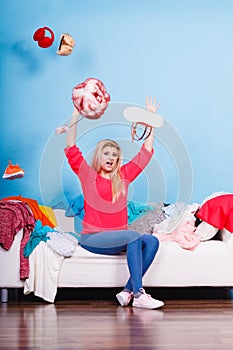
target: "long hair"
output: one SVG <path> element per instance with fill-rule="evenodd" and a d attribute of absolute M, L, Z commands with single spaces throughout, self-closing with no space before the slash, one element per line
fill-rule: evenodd
<path fill-rule="evenodd" d="M 121 178 L 120 173 L 120 169 L 122 162 L 122 152 L 120 147 L 118 143 L 112 140 L 108 139 L 104 139 L 97 143 L 93 158 L 91 165 L 97 173 L 100 172 L 101 168 L 101 155 L 105 147 L 113 147 L 117 149 L 118 156 L 117 159 L 116 167 L 114 168 L 110 174 L 110 177 L 112 181 L 112 202 L 115 202 L 118 198 L 121 193 L 125 194 L 126 192 L 125 191 L 124 184 Z"/>

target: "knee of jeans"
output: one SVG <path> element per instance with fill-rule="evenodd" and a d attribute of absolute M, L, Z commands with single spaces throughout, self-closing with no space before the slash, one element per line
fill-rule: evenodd
<path fill-rule="evenodd" d="M 128 234 L 127 234 L 130 241 L 129 243 L 130 243 L 137 240 L 142 237 L 142 234 L 136 231 L 130 231 L 132 230 L 128 231 Z"/>

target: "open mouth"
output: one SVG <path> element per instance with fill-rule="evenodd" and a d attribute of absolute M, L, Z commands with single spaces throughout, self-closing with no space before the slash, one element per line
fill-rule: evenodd
<path fill-rule="evenodd" d="M 113 162 L 108 161 L 107 160 L 106 165 L 112 166 L 113 164 Z"/>

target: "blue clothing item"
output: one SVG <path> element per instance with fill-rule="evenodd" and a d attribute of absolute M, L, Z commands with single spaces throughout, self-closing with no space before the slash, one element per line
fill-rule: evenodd
<path fill-rule="evenodd" d="M 126 250 L 127 262 L 130 274 L 130 277 L 125 286 L 127 290 L 131 291 L 135 294 L 139 292 L 142 287 L 142 278 L 150 266 L 154 259 L 159 247 L 159 242 L 156 236 L 145 234 L 141 234 L 135 231 L 129 230 L 116 230 L 114 231 L 107 231 L 90 234 L 81 234 L 80 245 L 85 249 L 93 253 L 107 255 L 114 255 Z"/>
<path fill-rule="evenodd" d="M 51 238 L 47 237 L 47 233 L 50 232 L 55 231 L 54 229 L 47 225 L 43 226 L 41 221 L 39 220 L 37 220 L 33 231 L 32 232 L 29 240 L 24 248 L 24 255 L 25 257 L 29 257 L 29 256 L 38 244 L 42 241 L 46 242 L 46 241 Z"/>
<path fill-rule="evenodd" d="M 84 198 L 82 194 L 80 194 L 80 195 L 73 199 L 69 202 L 69 207 L 66 211 L 65 215 L 69 217 L 72 216 L 79 215 L 77 216 L 83 217 L 84 211 Z"/>
<path fill-rule="evenodd" d="M 65 232 L 66 235 L 70 235 L 75 238 L 79 243 L 80 240 L 80 234 L 78 234 L 75 232 Z"/>
<path fill-rule="evenodd" d="M 73 217 L 74 215 L 74 228 L 75 232 L 80 233 L 81 233 L 83 228 L 82 223 L 82 221 L 84 217 L 84 198 L 82 194 L 70 201 L 69 206 L 66 211 L 65 214 L 65 216 L 69 217 Z"/>
<path fill-rule="evenodd" d="M 138 219 L 148 211 L 152 211 L 154 208 L 153 206 L 147 205 L 145 203 L 133 201 L 128 201 L 127 205 L 128 215 L 128 224 L 130 224 L 137 219 Z"/>

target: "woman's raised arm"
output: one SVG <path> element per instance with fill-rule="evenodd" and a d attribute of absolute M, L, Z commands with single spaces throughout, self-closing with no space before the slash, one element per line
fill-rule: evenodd
<path fill-rule="evenodd" d="M 153 113 L 157 113 L 156 112 L 160 105 L 159 103 L 157 104 L 156 105 L 156 100 L 155 98 L 153 102 L 152 99 L 152 97 L 146 97 L 146 106 L 147 110 Z M 150 136 L 144 141 L 144 145 L 147 150 L 151 152 L 153 148 L 154 142 L 154 129 L 153 127 Z M 156 119 L 156 116 L 155 117 Z"/>
<path fill-rule="evenodd" d="M 77 131 L 77 126 L 79 117 L 79 113 L 76 108 L 75 108 L 71 117 L 71 118 L 68 131 L 67 134 L 66 143 L 66 147 L 71 147 L 75 144 Z"/>

